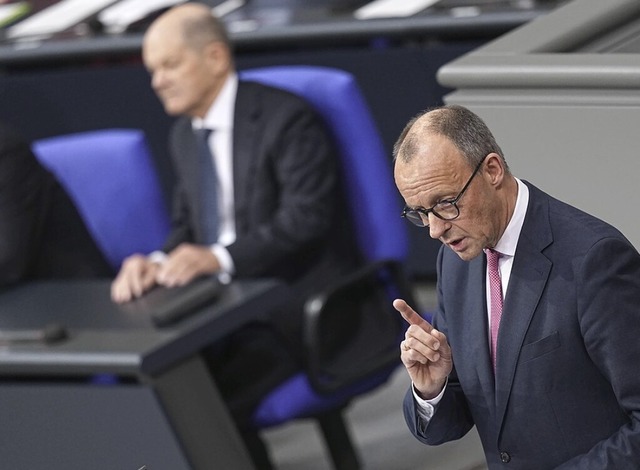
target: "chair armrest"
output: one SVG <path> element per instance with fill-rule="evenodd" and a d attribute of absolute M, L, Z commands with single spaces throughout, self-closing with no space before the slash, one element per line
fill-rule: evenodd
<path fill-rule="evenodd" d="M 328 393 L 350 385 L 373 374 L 393 370 L 399 363 L 399 343 L 403 337 L 406 326 L 401 316 L 392 306 L 392 301 L 399 296 L 415 306 L 409 284 L 404 276 L 401 264 L 394 260 L 385 260 L 370 264 L 343 278 L 322 292 L 308 299 L 304 308 L 304 324 L 303 337 L 305 344 L 307 371 L 312 385 L 319 393 Z"/>

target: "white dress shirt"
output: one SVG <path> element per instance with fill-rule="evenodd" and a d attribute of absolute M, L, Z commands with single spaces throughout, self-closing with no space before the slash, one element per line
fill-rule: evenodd
<path fill-rule="evenodd" d="M 220 263 L 221 269 L 219 277 L 222 282 L 230 282 L 232 276 L 235 272 L 235 267 L 232 259 L 226 247 L 234 242 L 236 238 L 234 207 L 233 164 L 233 128 L 235 105 L 238 83 L 238 75 L 232 72 L 225 82 L 218 96 L 203 119 L 199 118 L 192 119 L 192 125 L 195 130 L 204 128 L 212 130 L 208 141 L 214 161 L 214 165 L 218 180 L 218 208 L 220 232 L 216 243 L 210 246 L 212 251 Z M 160 262 L 165 258 L 166 254 L 159 252 L 155 252 L 150 255 L 152 260 Z"/>
<path fill-rule="evenodd" d="M 219 261 L 221 268 L 220 278 L 224 282 L 228 282 L 235 271 L 233 261 L 226 247 L 234 242 L 236 238 L 234 210 L 233 163 L 233 127 L 236 95 L 238 86 L 238 74 L 232 73 L 225 82 L 218 96 L 203 119 L 195 118 L 191 121 L 194 129 L 208 128 L 212 130 L 209 139 L 209 144 L 213 157 L 218 179 L 218 208 L 220 233 L 217 242 L 210 247 Z"/>

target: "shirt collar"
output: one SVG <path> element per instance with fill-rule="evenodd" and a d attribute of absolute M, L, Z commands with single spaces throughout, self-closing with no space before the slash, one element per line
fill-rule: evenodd
<path fill-rule="evenodd" d="M 515 254 L 520 234 L 523 226 L 529 199 L 529 189 L 520 179 L 516 178 L 518 188 L 518 192 L 514 211 L 505 231 L 496 245 L 494 249 L 503 255 L 513 257 Z"/>
<path fill-rule="evenodd" d="M 232 72 L 228 76 L 216 99 L 207 112 L 204 119 L 198 118 L 192 119 L 192 125 L 194 129 L 199 129 L 204 128 L 220 130 L 229 130 L 233 128 L 233 122 L 236 97 L 238 85 L 238 77 L 236 73 Z"/>

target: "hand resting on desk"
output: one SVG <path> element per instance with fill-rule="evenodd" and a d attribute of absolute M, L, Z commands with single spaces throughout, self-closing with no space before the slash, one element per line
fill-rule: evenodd
<path fill-rule="evenodd" d="M 125 259 L 121 269 L 111 286 L 111 299 L 118 303 L 127 302 L 140 297 L 156 285 L 167 287 L 185 286 L 199 276 L 215 274 L 219 271 L 220 267 L 217 259 L 209 247 L 187 243 L 182 243 L 160 261 L 151 256 L 135 254 Z"/>

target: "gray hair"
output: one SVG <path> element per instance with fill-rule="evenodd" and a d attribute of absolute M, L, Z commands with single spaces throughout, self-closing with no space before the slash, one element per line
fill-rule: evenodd
<path fill-rule="evenodd" d="M 465 107 L 457 105 L 447 105 L 441 107 L 429 109 L 420 113 L 408 122 L 395 144 L 393 150 L 394 161 L 400 159 L 405 162 L 410 161 L 418 152 L 423 134 L 436 134 L 444 136 L 452 142 L 464 157 L 471 168 L 476 166 L 490 153 L 495 153 L 499 155 L 505 166 L 505 171 L 510 172 L 503 153 L 485 122 L 477 115 Z"/>
<path fill-rule="evenodd" d="M 185 18 L 182 23 L 182 33 L 185 40 L 186 44 L 193 48 L 200 50 L 206 45 L 212 42 L 223 42 L 230 50 L 232 48 L 226 28 L 222 21 L 212 14 L 194 14 Z"/>

